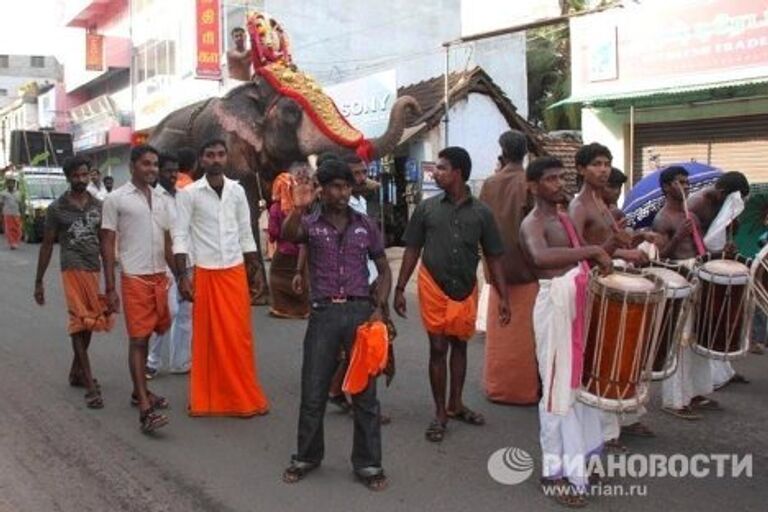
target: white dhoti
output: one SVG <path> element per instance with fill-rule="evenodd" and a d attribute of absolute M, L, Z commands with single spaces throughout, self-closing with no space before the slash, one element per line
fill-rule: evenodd
<path fill-rule="evenodd" d="M 575 486 L 584 488 L 587 484 L 586 464 L 591 457 L 598 456 L 602 450 L 603 438 L 601 424 L 601 411 L 575 400 L 575 391 L 572 379 L 572 322 L 576 315 L 574 278 L 579 273 L 577 268 L 563 276 L 550 280 L 541 280 L 533 314 L 536 349 L 540 376 L 543 387 L 542 398 L 539 404 L 540 438 L 543 459 L 542 474 L 545 478 L 566 478 Z"/>
<path fill-rule="evenodd" d="M 722 360 L 710 359 L 710 364 L 712 376 L 713 388 L 718 389 L 725 385 L 736 373 L 730 361 Z"/>

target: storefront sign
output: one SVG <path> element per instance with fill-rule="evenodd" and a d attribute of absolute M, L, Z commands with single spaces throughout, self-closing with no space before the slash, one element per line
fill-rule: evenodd
<path fill-rule="evenodd" d="M 342 115 L 368 138 L 380 136 L 385 132 L 388 125 L 390 112 L 397 95 L 396 77 L 394 69 L 372 75 L 359 79 L 330 86 L 323 90 L 333 99 Z"/>
<path fill-rule="evenodd" d="M 104 66 L 103 65 L 103 35 L 94 33 L 86 33 L 86 70 L 91 71 L 103 71 Z"/>
<path fill-rule="evenodd" d="M 196 74 L 198 78 L 221 79 L 220 54 L 220 0 L 196 0 L 197 47 L 196 66 Z"/>
<path fill-rule="evenodd" d="M 581 97 L 659 89 L 680 85 L 702 85 L 757 78 L 768 76 L 768 8 L 764 0 L 682 0 L 671 2 L 654 0 L 571 20 L 573 72 L 573 96 Z"/>

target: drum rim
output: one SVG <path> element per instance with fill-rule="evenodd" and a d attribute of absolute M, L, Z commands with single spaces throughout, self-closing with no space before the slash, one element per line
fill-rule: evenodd
<path fill-rule="evenodd" d="M 617 273 L 631 275 L 634 277 L 641 277 L 652 282 L 655 286 L 654 290 L 646 291 L 627 291 L 607 286 L 599 281 L 600 268 L 596 267 L 590 270 L 589 279 L 589 290 L 598 297 L 617 298 L 625 299 L 631 303 L 645 303 L 646 301 L 650 303 L 656 303 L 665 299 L 666 289 L 661 279 L 657 276 L 644 274 L 640 271 L 635 269 L 627 269 L 613 272 Z"/>

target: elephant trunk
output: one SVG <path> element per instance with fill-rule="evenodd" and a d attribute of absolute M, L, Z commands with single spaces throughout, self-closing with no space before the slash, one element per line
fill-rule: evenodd
<path fill-rule="evenodd" d="M 416 99 L 410 96 L 402 96 L 396 100 L 391 111 L 389 124 L 385 133 L 379 137 L 371 141 L 373 148 L 373 158 L 379 158 L 392 152 L 400 141 L 404 131 L 406 123 L 406 116 L 409 111 L 416 115 L 421 114 L 421 109 L 419 104 Z"/>

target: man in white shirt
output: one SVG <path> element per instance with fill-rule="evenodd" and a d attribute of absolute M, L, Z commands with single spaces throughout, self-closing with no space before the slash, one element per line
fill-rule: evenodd
<path fill-rule="evenodd" d="M 184 374 L 189 372 L 190 366 L 191 320 L 191 303 L 187 301 L 181 301 L 178 294 L 177 285 L 173 284 L 169 287 L 168 300 L 168 305 L 172 321 L 171 328 L 163 334 L 154 336 L 150 341 L 146 372 L 147 378 L 152 378 L 158 371 L 164 367 L 163 356 L 164 347 L 168 344 L 168 357 L 167 366 L 171 373 L 178 374 Z M 158 182 L 156 188 L 168 203 L 172 221 L 176 218 L 176 187 L 179 165 L 177 158 L 168 154 L 161 154 L 159 160 L 159 167 Z M 168 267 L 169 278 L 173 279 L 173 275 Z"/>
<path fill-rule="evenodd" d="M 268 413 L 269 405 L 258 379 L 253 356 L 249 287 L 259 266 L 257 247 L 252 233 L 250 211 L 244 189 L 236 182 L 223 176 L 227 165 L 227 147 L 223 140 L 216 139 L 204 143 L 199 152 L 199 165 L 206 175 L 177 193 L 177 215 L 173 227 L 173 252 L 175 256 L 179 294 L 186 300 L 193 301 L 193 331 L 189 415 L 194 416 L 232 416 L 247 417 Z M 195 256 L 194 287 L 186 270 L 189 253 Z"/>
<path fill-rule="evenodd" d="M 145 374 L 149 339 L 152 333 L 163 334 L 171 325 L 167 299 L 168 280 L 166 273 L 166 264 L 171 266 L 169 229 L 171 222 L 168 203 L 159 192 L 150 185 L 157 180 L 159 154 L 152 146 L 142 145 L 132 149 L 130 158 L 131 180 L 107 196 L 103 204 L 101 240 L 107 298 L 113 311 L 117 310 L 120 301 L 115 290 L 115 259 L 117 242 L 119 262 L 122 270 L 121 279 L 122 300 L 129 340 L 129 365 L 134 388 L 130 402 L 139 407 L 142 432 L 148 433 L 166 425 L 169 419 L 155 410 L 169 407 L 166 399 L 148 391 Z"/>
<path fill-rule="evenodd" d="M 109 192 L 106 187 L 102 181 L 101 172 L 97 167 L 92 167 L 90 171 L 90 181 L 88 185 L 87 190 L 92 196 L 99 200 L 103 202 Z"/>

